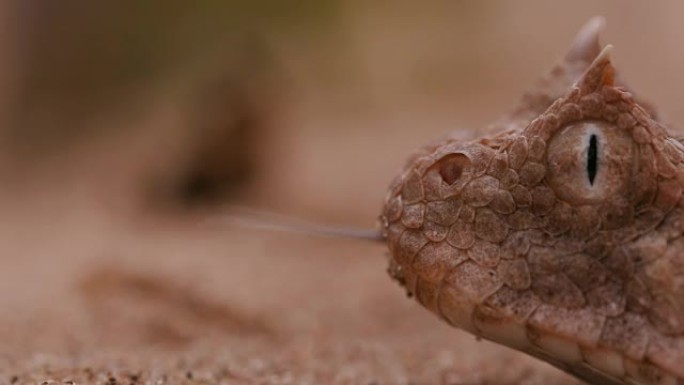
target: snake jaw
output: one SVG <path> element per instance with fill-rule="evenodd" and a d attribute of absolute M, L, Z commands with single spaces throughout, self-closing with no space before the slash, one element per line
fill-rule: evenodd
<path fill-rule="evenodd" d="M 454 326 L 539 357 L 590 382 L 613 384 L 633 383 L 654 384 L 666 379 L 684 381 L 684 355 L 684 255 L 667 250 L 670 243 L 678 250 L 684 250 L 684 209 L 681 203 L 684 186 L 684 151 L 679 141 L 674 144 L 666 129 L 617 81 L 608 45 L 591 61 L 587 60 L 583 74 L 560 96 L 525 100 L 520 108 L 494 126 L 507 129 L 491 137 L 468 141 L 449 138 L 414 155 L 388 192 L 382 216 L 390 254 L 390 273 L 424 306 Z M 577 45 L 568 57 L 576 61 L 580 51 L 587 52 L 593 44 Z"/>

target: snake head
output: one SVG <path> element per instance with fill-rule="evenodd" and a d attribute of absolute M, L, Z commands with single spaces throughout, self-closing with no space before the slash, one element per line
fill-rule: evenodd
<path fill-rule="evenodd" d="M 524 99 L 521 107 L 495 125 L 503 131 L 488 137 L 471 140 L 449 138 L 417 152 L 389 188 L 382 215 L 385 235 L 390 248 L 390 272 L 419 302 L 448 323 L 480 336 L 532 354 L 584 379 L 604 383 L 657 383 L 663 378 L 684 379 L 684 237 L 682 191 L 684 184 L 684 148 L 655 117 L 650 106 L 640 103 L 617 79 L 611 59 L 611 45 L 601 49 L 587 31 L 595 22 L 583 30 L 561 67 L 565 71 L 552 71 L 558 82 L 546 80 Z M 557 84 L 568 85 L 561 92 Z"/>

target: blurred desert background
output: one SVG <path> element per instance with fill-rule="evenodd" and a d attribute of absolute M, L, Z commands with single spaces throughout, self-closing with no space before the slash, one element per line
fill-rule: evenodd
<path fill-rule="evenodd" d="M 386 274 L 385 247 L 374 243 L 240 229 L 220 219 L 234 205 L 259 208 L 325 223 L 370 228 L 375 226 L 387 185 L 413 149 L 448 133 L 485 126 L 513 106 L 522 92 L 561 58 L 578 28 L 593 15 L 604 15 L 608 23 L 601 40 L 615 45 L 615 63 L 622 76 L 676 127 L 684 124 L 684 23 L 684 3 L 675 1 L 407 1 L 381 2 L 348 0 L 283 2 L 267 0 L 123 2 L 3 0 L 0 9 L 0 384 L 24 383 L 163 384 L 576 384 L 574 380 L 547 365 L 449 328 L 406 296 Z"/>

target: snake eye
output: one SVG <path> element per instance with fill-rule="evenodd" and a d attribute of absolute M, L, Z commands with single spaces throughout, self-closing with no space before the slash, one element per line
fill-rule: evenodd
<path fill-rule="evenodd" d="M 593 186 L 597 171 L 598 164 L 598 140 L 596 134 L 591 134 L 589 139 L 589 143 L 587 153 L 587 173 L 590 184 Z"/>
<path fill-rule="evenodd" d="M 602 122 L 587 121 L 569 125 L 560 131 L 550 140 L 548 149 L 549 183 L 557 193 L 559 197 L 569 202 L 580 203 L 589 203 L 601 201 L 612 194 L 619 193 L 625 189 L 629 180 L 632 167 L 633 145 L 631 138 L 627 132 L 616 127 Z"/>

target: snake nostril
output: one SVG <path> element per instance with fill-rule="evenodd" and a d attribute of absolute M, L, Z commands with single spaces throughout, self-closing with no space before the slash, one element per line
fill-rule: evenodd
<path fill-rule="evenodd" d="M 456 182 L 462 175 L 465 168 L 470 165 L 470 161 L 468 157 L 462 154 L 458 153 L 448 155 L 442 158 L 438 161 L 439 167 L 439 173 L 444 182 L 450 185 Z"/>

